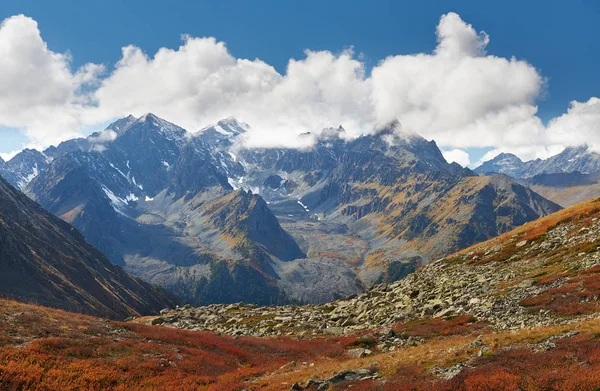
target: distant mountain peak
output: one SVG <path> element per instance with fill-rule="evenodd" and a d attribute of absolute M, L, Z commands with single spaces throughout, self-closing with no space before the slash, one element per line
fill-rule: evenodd
<path fill-rule="evenodd" d="M 158 124 L 161 122 L 159 121 L 164 121 L 159 117 L 152 113 L 146 113 L 140 117 L 135 121 L 138 123 L 149 123 Z"/>
<path fill-rule="evenodd" d="M 130 114 L 126 117 L 117 120 L 109 125 L 105 130 L 111 130 L 116 131 L 117 135 L 121 135 L 123 133 L 135 122 L 136 122 L 137 118 Z"/>
<path fill-rule="evenodd" d="M 235 117 L 231 116 L 217 122 L 217 125 L 223 126 L 232 127 L 245 130 L 247 130 L 251 127 L 246 123 L 238 121 Z"/>
<path fill-rule="evenodd" d="M 148 129 L 153 131 L 155 130 L 166 136 L 167 139 L 177 139 L 182 138 L 186 136 L 188 132 L 184 129 L 177 125 L 161 118 L 152 113 L 147 113 L 139 118 L 127 128 L 129 129 L 138 128 Z"/>
<path fill-rule="evenodd" d="M 521 161 L 522 163 L 522 160 L 517 156 L 511 153 L 508 153 L 502 152 L 494 158 L 490 160 L 512 159 L 510 160 Z"/>
<path fill-rule="evenodd" d="M 194 136 L 206 143 L 215 147 L 224 148 L 228 148 L 234 144 L 238 136 L 239 136 L 247 132 L 251 127 L 247 124 L 239 121 L 233 117 L 229 117 L 219 121 L 215 124 L 204 127 L 194 134 Z"/>
<path fill-rule="evenodd" d="M 400 120 L 395 119 L 375 129 L 374 134 L 392 134 L 400 130 L 402 124 L 398 121 Z"/>
<path fill-rule="evenodd" d="M 22 189 L 26 187 L 28 183 L 47 167 L 51 159 L 43 153 L 34 149 L 26 148 L 17 154 L 7 162 L 3 164 L 0 164 L 0 175 L 4 177 L 7 181 L 17 188 Z"/>

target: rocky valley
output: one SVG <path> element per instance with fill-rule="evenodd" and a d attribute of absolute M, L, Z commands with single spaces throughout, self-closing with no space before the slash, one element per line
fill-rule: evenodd
<path fill-rule="evenodd" d="M 0 302 L 0 383 L 12 388 L 42 389 L 49 386 L 66 390 L 138 388 L 184 390 L 345 390 L 350 389 L 373 390 L 593 390 L 597 386 L 599 369 L 597 331 L 600 326 L 600 279 L 600 198 L 558 212 L 421 267 L 397 282 L 378 284 L 362 294 L 320 305 L 259 306 L 243 303 L 197 307 L 187 304 L 161 310 L 159 315 L 138 317 L 128 322 L 115 322 L 4 300 Z"/>

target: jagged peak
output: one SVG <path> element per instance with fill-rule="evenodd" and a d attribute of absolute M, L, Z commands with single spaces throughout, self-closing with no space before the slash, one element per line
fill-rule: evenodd
<path fill-rule="evenodd" d="M 522 162 L 522 159 L 521 159 L 517 156 L 511 153 L 507 153 L 503 152 L 501 153 L 495 157 L 487 161 L 511 160 Z"/>
<path fill-rule="evenodd" d="M 235 137 L 245 132 L 250 129 L 250 126 L 246 123 L 238 121 L 235 117 L 231 116 L 224 119 L 220 120 L 215 124 L 209 125 L 199 130 L 196 134 L 200 135 L 208 131 L 212 131 L 223 135 L 229 138 Z"/>
<path fill-rule="evenodd" d="M 161 118 L 150 112 L 143 115 L 136 120 L 136 122 L 139 122 L 144 123 L 148 121 L 158 121 L 162 120 Z"/>
<path fill-rule="evenodd" d="M 19 161 L 28 157 L 31 157 L 35 159 L 39 159 L 48 160 L 48 158 L 45 154 L 41 152 L 36 149 L 29 148 L 25 148 L 10 159 L 8 162 L 14 162 L 12 163 Z"/>
<path fill-rule="evenodd" d="M 246 130 L 249 128 L 249 125 L 246 123 L 238 121 L 235 117 L 231 116 L 230 117 L 217 121 L 217 125 L 224 126 L 230 126 Z"/>
<path fill-rule="evenodd" d="M 314 144 L 321 142 L 325 142 L 342 139 L 345 132 L 345 129 L 341 125 L 338 127 L 330 127 L 324 128 L 319 132 L 314 133 L 309 131 L 298 134 L 297 138 L 300 140 L 312 140 Z"/>
<path fill-rule="evenodd" d="M 398 119 L 393 120 L 387 123 L 382 126 L 376 127 L 373 132 L 374 135 L 381 135 L 379 136 L 388 135 L 392 135 L 395 133 L 399 132 L 401 128 L 401 124 Z"/>
<path fill-rule="evenodd" d="M 110 130 L 114 131 L 119 135 L 125 132 L 132 124 L 136 122 L 137 118 L 130 114 L 127 116 L 119 119 L 113 122 L 109 125 L 107 126 L 105 130 Z"/>
<path fill-rule="evenodd" d="M 578 155 L 582 154 L 589 155 L 596 153 L 595 151 L 591 150 L 591 148 L 586 144 L 580 144 L 582 145 L 574 146 L 569 146 L 565 147 L 565 149 L 555 156 L 559 156 L 572 155 L 576 154 Z"/>
<path fill-rule="evenodd" d="M 188 131 L 173 123 L 161 118 L 156 115 L 152 113 L 147 113 L 142 116 L 138 118 L 135 122 L 130 125 L 128 129 L 141 126 L 142 127 L 151 129 L 155 129 L 162 133 L 166 135 L 176 135 L 180 137 L 183 135 L 187 135 Z"/>

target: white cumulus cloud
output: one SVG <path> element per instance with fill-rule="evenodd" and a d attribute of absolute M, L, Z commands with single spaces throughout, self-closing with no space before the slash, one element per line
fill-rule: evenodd
<path fill-rule="evenodd" d="M 36 21 L 20 14 L 4 20 L 0 26 L 0 126 L 10 127 L 23 129 L 33 145 L 46 145 L 68 137 L 79 135 L 83 123 L 81 118 L 88 106 L 87 96 L 82 90 L 97 83 L 97 78 L 104 68 L 100 65 L 88 64 L 73 73 L 70 69 L 70 55 L 52 52 L 42 39 Z"/>
<path fill-rule="evenodd" d="M 465 151 L 461 149 L 455 149 L 451 150 L 442 150 L 442 154 L 448 163 L 456 162 L 457 163 L 464 167 L 467 167 L 471 165 L 469 154 Z"/>

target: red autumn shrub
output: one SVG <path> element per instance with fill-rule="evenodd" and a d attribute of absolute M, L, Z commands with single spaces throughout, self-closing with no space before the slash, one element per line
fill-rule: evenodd
<path fill-rule="evenodd" d="M 462 389 L 466 391 L 515 391 L 519 390 L 518 384 L 521 377 L 506 372 L 500 369 L 491 373 L 483 373 L 470 376 L 465 379 Z"/>
<path fill-rule="evenodd" d="M 485 324 L 481 322 L 476 322 L 476 319 L 470 315 L 460 315 L 446 318 L 429 318 L 421 319 L 404 323 L 398 323 L 392 328 L 396 333 L 408 336 L 429 337 L 455 335 L 469 334 L 484 328 Z"/>

